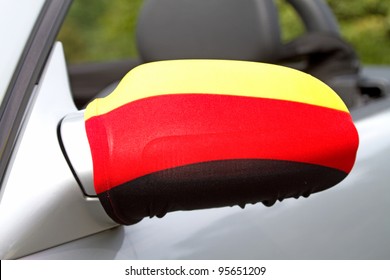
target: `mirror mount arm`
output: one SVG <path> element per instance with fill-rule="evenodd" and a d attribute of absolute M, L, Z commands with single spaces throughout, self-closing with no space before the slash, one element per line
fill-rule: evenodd
<path fill-rule="evenodd" d="M 91 153 L 85 128 L 84 111 L 80 111 L 68 115 L 62 120 L 59 129 L 59 138 L 61 147 L 69 165 L 84 195 L 88 197 L 97 197 L 94 187 L 93 178 L 93 165 Z"/>

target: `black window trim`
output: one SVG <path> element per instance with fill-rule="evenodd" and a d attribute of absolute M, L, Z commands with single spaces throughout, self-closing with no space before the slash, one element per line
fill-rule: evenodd
<path fill-rule="evenodd" d="M 0 190 L 4 182 L 3 182 L 16 140 L 19 129 L 22 123 L 24 114 L 32 94 L 34 87 L 38 82 L 46 61 L 65 16 L 71 4 L 72 0 L 47 0 L 45 3 L 32 31 L 18 64 L 7 90 L 0 108 Z"/>

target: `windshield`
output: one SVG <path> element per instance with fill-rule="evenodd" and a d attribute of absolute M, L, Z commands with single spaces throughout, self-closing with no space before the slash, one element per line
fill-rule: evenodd
<path fill-rule="evenodd" d="M 0 49 L 0 99 L 0 103 L 2 102 L 20 58 L 22 55 L 30 34 L 34 26 L 34 24 L 42 8 L 45 1 L 43 0 L 22 0 L 16 1 L 0 0 L 0 17 L 1 21 L 0 28 L 0 36 L 1 40 Z"/>

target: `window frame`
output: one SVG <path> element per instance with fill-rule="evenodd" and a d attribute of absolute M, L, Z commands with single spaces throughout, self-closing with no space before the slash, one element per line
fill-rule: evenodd
<path fill-rule="evenodd" d="M 0 109 L 0 190 L 1 190 L 9 162 L 14 148 L 27 106 L 31 98 L 34 87 L 38 82 L 45 64 L 60 28 L 70 6 L 72 0 L 47 0 L 43 5 L 41 12 L 36 21 L 25 47 L 4 97 Z"/>

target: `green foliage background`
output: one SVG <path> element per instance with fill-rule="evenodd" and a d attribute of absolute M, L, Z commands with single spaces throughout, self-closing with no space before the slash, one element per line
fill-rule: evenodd
<path fill-rule="evenodd" d="M 138 56 L 135 41 L 135 27 L 138 13 L 143 0 L 74 0 L 58 39 L 64 43 L 67 58 L 71 63 L 89 61 L 96 61 Z M 327 0 L 339 21 L 343 37 L 354 46 L 362 62 L 366 64 L 390 64 L 390 1 L 386 0 Z M 297 17 L 294 11 L 282 0 L 276 0 L 280 10 L 280 21 L 282 25 L 283 39 L 289 41 L 303 32 L 303 25 Z"/>
<path fill-rule="evenodd" d="M 102 60 L 117 59 L 127 57 L 135 57 L 137 54 L 134 38 L 136 19 L 142 0 L 74 0 L 67 17 L 61 30 L 58 39 L 63 42 L 68 61 L 73 62 L 96 61 Z"/>

